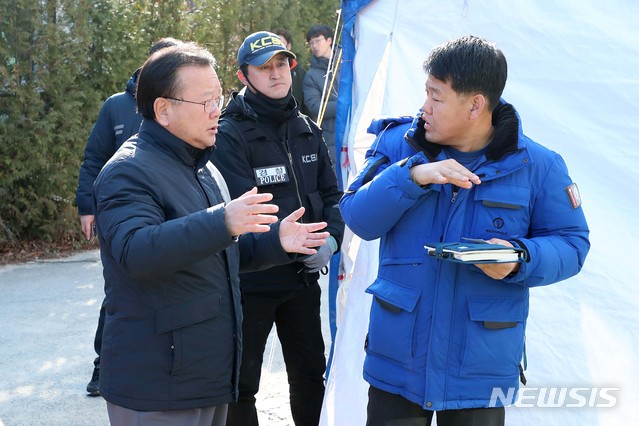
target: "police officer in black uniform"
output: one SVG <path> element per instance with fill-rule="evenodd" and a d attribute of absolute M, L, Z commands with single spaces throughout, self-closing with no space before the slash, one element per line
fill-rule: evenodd
<path fill-rule="evenodd" d="M 274 33 L 263 31 L 249 35 L 238 50 L 238 77 L 246 87 L 233 94 L 220 120 L 217 149 L 212 159 L 226 180 L 233 198 L 256 186 L 260 192 L 272 192 L 282 218 L 301 206 L 306 208 L 303 222 L 327 221 L 331 238 L 317 253 L 297 262 L 255 273 L 241 274 L 241 285 L 244 295 L 243 350 L 238 403 L 230 404 L 227 425 L 258 425 L 255 405 L 255 396 L 258 392 L 264 351 L 268 336 L 274 323 L 281 343 L 290 386 L 290 401 L 293 420 L 297 426 L 318 424 L 324 394 L 325 350 L 321 330 L 319 272 L 327 266 L 332 255 L 337 252 L 343 236 L 344 226 L 338 207 L 342 193 L 339 189 L 334 168 L 320 130 L 314 122 L 300 112 L 291 92 L 290 60 L 296 58 Z"/>

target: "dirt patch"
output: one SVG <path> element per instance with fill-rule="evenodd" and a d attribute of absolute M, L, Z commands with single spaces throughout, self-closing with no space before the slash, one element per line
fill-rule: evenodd
<path fill-rule="evenodd" d="M 69 241 L 50 242 L 36 241 L 29 241 L 7 247 L 0 247 L 0 265 L 17 264 L 37 260 L 67 257 L 82 251 L 92 250 L 99 248 L 97 241 L 92 243 L 87 242 Z"/>

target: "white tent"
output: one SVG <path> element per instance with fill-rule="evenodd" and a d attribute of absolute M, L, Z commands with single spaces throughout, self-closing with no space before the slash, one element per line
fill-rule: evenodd
<path fill-rule="evenodd" d="M 342 39 L 344 50 L 338 122 L 345 130 L 342 143 L 349 148 L 347 179 L 355 174 L 372 139 L 365 131 L 372 117 L 382 115 L 413 115 L 424 100 L 422 61 L 434 46 L 461 35 L 472 34 L 492 40 L 504 51 L 510 68 L 504 98 L 520 112 L 524 133 L 564 156 L 573 180 L 578 183 L 591 232 L 592 247 L 581 274 L 558 284 L 531 290 L 531 305 L 527 331 L 528 385 L 528 400 L 506 410 L 507 425 L 635 425 L 636 410 L 633 405 L 639 400 L 639 288 L 634 271 L 634 245 L 639 239 L 639 227 L 635 214 L 639 205 L 639 150 L 635 145 L 639 129 L 639 5 L 635 0 L 579 0 L 548 1 L 468 0 L 444 1 L 423 0 L 344 1 L 342 5 L 344 24 Z M 338 291 L 336 336 L 321 425 L 350 426 L 364 425 L 368 385 L 362 380 L 363 342 L 367 327 L 370 298 L 363 291 L 376 274 L 377 256 L 376 242 L 363 242 L 355 237 L 344 249 L 346 276 Z M 556 408 L 540 407 L 534 389 L 557 389 L 564 386 L 585 396 L 609 387 L 609 403 L 599 398 L 586 398 L 585 408 L 570 407 L 570 397 Z M 588 407 L 601 403 L 614 407 Z"/>

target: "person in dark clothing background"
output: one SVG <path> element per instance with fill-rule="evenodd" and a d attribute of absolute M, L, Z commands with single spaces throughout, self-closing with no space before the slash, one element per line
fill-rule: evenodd
<path fill-rule="evenodd" d="M 297 209 L 280 221 L 275 214 L 279 207 L 268 203 L 274 196 L 252 189 L 231 200 L 224 179 L 209 160 L 216 142 L 220 112 L 224 100 L 213 54 L 194 43 L 183 43 L 161 50 L 150 56 L 140 70 L 136 96 L 138 110 L 144 118 L 139 133 L 124 143 L 102 169 L 94 184 L 96 223 L 105 280 L 106 310 L 101 357 L 100 392 L 106 401 L 110 424 L 148 426 L 161 424 L 223 426 L 226 420 L 227 404 L 236 398 L 242 346 L 239 269 L 254 270 L 294 261 L 297 253 L 313 256 L 330 235 L 320 231 L 327 223 L 297 223 L 304 213 L 304 208 Z"/>
<path fill-rule="evenodd" d="M 86 145 L 84 159 L 80 167 L 78 185 L 76 195 L 76 203 L 80 219 L 82 231 L 88 241 L 95 237 L 93 227 L 95 218 L 93 207 L 92 187 L 95 180 L 102 167 L 128 138 L 138 132 L 143 117 L 136 112 L 135 93 L 139 71 L 139 67 L 129 79 L 125 87 L 125 91 L 114 94 L 107 99 L 101 108 Z M 103 304 L 100 310 L 99 318 L 94 340 L 94 348 L 97 355 L 94 361 L 94 367 L 91 380 L 87 385 L 87 393 L 91 396 L 99 396 L 100 355 L 105 312 Z M 149 55 L 163 48 L 176 45 L 179 41 L 170 37 L 159 39 L 150 49 Z"/>
<path fill-rule="evenodd" d="M 292 82 L 291 88 L 293 97 L 297 100 L 299 111 L 307 115 L 306 109 L 304 105 L 304 91 L 303 84 L 306 71 L 296 59 L 289 58 Z M 287 29 L 279 28 L 271 31 L 279 36 L 287 50 L 292 51 L 292 35 Z"/>
<path fill-rule="evenodd" d="M 321 330 L 319 272 L 328 265 L 332 255 L 337 252 L 343 236 L 344 226 L 337 204 L 342 196 L 322 133 L 315 123 L 300 112 L 291 93 L 290 60 L 296 56 L 287 50 L 276 34 L 263 31 L 248 35 L 238 50 L 238 77 L 245 86 L 240 92 L 234 93 L 221 118 L 216 153 L 213 160 L 228 183 L 231 195 L 236 196 L 255 186 L 262 192 L 273 192 L 273 202 L 279 206 L 281 217 L 302 206 L 307 209 L 303 221 L 327 221 L 328 243 L 321 247 L 316 255 L 303 257 L 294 263 L 271 268 L 262 272 L 241 274 L 241 285 L 244 296 L 243 355 L 240 373 L 239 401 L 229 405 L 228 426 L 258 425 L 255 403 L 259 387 L 265 344 L 274 323 L 282 346 L 290 388 L 290 403 L 293 420 L 297 426 L 318 424 L 324 395 L 325 349 Z"/>
<path fill-rule="evenodd" d="M 327 25 L 318 24 L 310 28 L 305 36 L 311 52 L 310 68 L 306 73 L 304 80 L 304 101 L 306 109 L 311 117 L 316 121 L 321 128 L 334 165 L 339 157 L 336 152 L 335 141 L 335 125 L 337 101 L 339 82 L 339 69 L 334 73 L 329 71 L 329 63 L 331 58 L 333 45 L 333 33 Z M 325 79 L 328 93 L 324 95 L 325 109 L 322 105 L 322 97 L 325 85 Z M 339 64 L 335 64 L 334 69 Z"/>

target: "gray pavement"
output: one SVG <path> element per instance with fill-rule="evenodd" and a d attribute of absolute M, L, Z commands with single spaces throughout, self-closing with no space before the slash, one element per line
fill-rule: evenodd
<path fill-rule="evenodd" d="M 74 426 L 109 425 L 105 402 L 101 397 L 87 397 L 85 390 L 93 369 L 93 339 L 103 292 L 102 270 L 98 250 L 79 253 L 70 257 L 0 267 L 0 426 L 55 425 Z M 276 426 L 292 425 L 288 400 L 288 387 L 279 344 L 273 331 L 267 344 L 261 388 L 257 398 L 260 424 Z M 327 316 L 326 291 L 327 279 L 321 281 L 324 292 L 323 307 L 324 334 L 328 344 L 329 337 Z"/>

